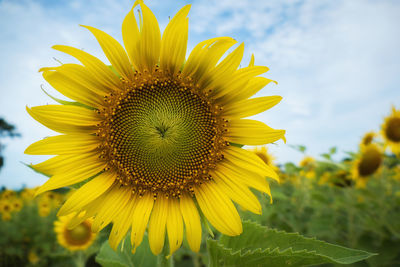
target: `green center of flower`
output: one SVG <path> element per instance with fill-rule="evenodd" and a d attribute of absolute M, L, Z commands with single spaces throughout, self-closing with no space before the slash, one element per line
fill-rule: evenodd
<path fill-rule="evenodd" d="M 70 245 L 82 245 L 86 244 L 89 240 L 91 236 L 91 228 L 87 223 L 83 222 L 74 228 L 69 230 L 70 229 L 65 229 L 64 231 L 64 235 L 66 239 Z"/>
<path fill-rule="evenodd" d="M 153 192 L 155 196 L 161 191 L 168 195 L 179 197 L 182 190 L 193 191 L 193 185 L 209 179 L 208 169 L 214 166 L 215 162 L 223 157 L 220 152 L 222 147 L 226 145 L 222 138 L 224 120 L 218 117 L 216 109 L 204 96 L 181 83 L 173 80 L 165 80 L 161 82 L 157 79 L 137 84 L 129 85 L 120 95 L 113 98 L 104 128 L 107 132 L 105 138 L 106 157 L 110 160 L 110 167 L 118 171 L 120 184 L 131 186 L 140 193 L 147 191 Z"/>
<path fill-rule="evenodd" d="M 400 142 L 400 118 L 392 118 L 388 120 L 387 126 L 385 132 L 388 139 L 394 142 Z"/>
<path fill-rule="evenodd" d="M 371 175 L 378 169 L 381 164 L 382 160 L 382 156 L 380 152 L 375 148 L 374 147 L 370 147 L 366 149 L 366 150 L 363 154 L 361 159 L 358 165 L 358 171 L 360 175 L 360 176 L 365 177 Z"/>

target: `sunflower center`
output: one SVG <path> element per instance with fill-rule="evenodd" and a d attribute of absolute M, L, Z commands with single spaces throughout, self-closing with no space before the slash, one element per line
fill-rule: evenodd
<path fill-rule="evenodd" d="M 81 245 L 86 244 L 89 240 L 91 236 L 91 226 L 84 222 L 72 229 L 65 229 L 64 232 L 65 239 L 67 240 L 70 245 Z"/>
<path fill-rule="evenodd" d="M 210 179 L 208 169 L 214 166 L 215 162 L 222 158 L 220 151 L 226 144 L 222 137 L 225 121 L 218 116 L 218 109 L 205 96 L 179 80 L 154 78 L 148 80 L 143 78 L 141 83 L 129 84 L 121 94 L 112 98 L 103 128 L 105 156 L 109 158 L 110 167 L 117 171 L 119 179 L 122 185 L 129 185 L 140 193 L 147 191 L 153 192 L 155 196 L 161 191 L 168 195 L 179 197 L 183 189 L 192 192 L 194 185 Z"/>
<path fill-rule="evenodd" d="M 382 159 L 381 153 L 376 149 L 372 147 L 366 149 L 366 150 L 362 156 L 361 160 L 358 166 L 359 175 L 364 177 L 367 176 L 372 175 L 379 167 L 381 165 Z"/>
<path fill-rule="evenodd" d="M 385 132 L 388 139 L 394 142 L 400 142 L 400 118 L 392 118 L 388 120 L 387 126 Z"/>

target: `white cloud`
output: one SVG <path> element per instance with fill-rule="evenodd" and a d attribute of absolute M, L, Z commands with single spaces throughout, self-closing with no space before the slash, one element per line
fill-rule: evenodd
<path fill-rule="evenodd" d="M 238 5 L 228 1 L 220 1 L 211 7 L 207 1 L 202 1 L 194 15 L 196 20 L 201 21 L 195 28 L 199 33 L 204 31 L 222 35 L 240 32 L 240 41 L 245 41 L 248 50 L 255 53 L 256 63 L 269 66 L 271 70 L 268 75 L 279 82 L 278 87 L 268 87 L 260 95 L 280 93 L 284 98 L 281 104 L 267 112 L 256 117 L 276 127 L 287 129 L 287 138 L 289 143 L 307 145 L 311 154 L 317 155 L 326 151 L 331 146 L 338 145 L 343 150 L 355 150 L 360 137 L 365 131 L 378 128 L 384 115 L 389 112 L 390 104 L 400 105 L 400 91 L 396 86 L 400 81 L 398 73 L 400 66 L 400 36 L 398 28 L 399 23 L 400 3 L 394 1 L 242 1 Z M 272 150 L 278 155 L 278 161 L 298 160 L 301 155 L 284 146 L 273 146 Z M 200 19 L 206 8 L 210 9 L 207 19 Z"/>

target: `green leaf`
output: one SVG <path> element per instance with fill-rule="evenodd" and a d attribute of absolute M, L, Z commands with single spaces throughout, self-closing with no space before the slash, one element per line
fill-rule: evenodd
<path fill-rule="evenodd" d="M 322 155 L 321 153 L 321 156 L 328 160 L 331 160 L 331 155 L 327 153 L 323 153 Z"/>
<path fill-rule="evenodd" d="M 243 222 L 243 234 L 235 237 L 222 236 L 219 241 L 209 239 L 207 242 L 210 259 L 210 267 L 219 266 L 266 266 L 270 267 L 291 266 L 303 266 L 316 265 L 326 263 L 349 264 L 366 259 L 374 255 L 364 251 L 347 248 L 331 244 L 311 238 L 307 238 L 295 233 L 288 233 L 267 228 L 251 222 Z"/>
<path fill-rule="evenodd" d="M 302 145 L 289 145 L 290 147 L 302 153 L 305 153 L 306 149 L 306 147 Z"/>
<path fill-rule="evenodd" d="M 330 148 L 329 154 L 333 155 L 334 154 L 337 152 L 337 148 L 335 147 L 331 147 L 333 148 Z"/>
<path fill-rule="evenodd" d="M 103 243 L 99 252 L 96 257 L 96 261 L 104 267 L 152 267 L 157 265 L 157 257 L 152 254 L 150 250 L 147 235 L 145 235 L 141 244 L 136 250 L 134 255 L 131 251 L 132 249 L 130 241 L 130 234 L 128 234 L 115 251 L 110 247 L 108 240 Z"/>

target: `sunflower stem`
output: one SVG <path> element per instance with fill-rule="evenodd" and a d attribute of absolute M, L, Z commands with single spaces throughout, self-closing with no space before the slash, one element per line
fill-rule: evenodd
<path fill-rule="evenodd" d="M 173 255 L 169 255 L 169 246 L 167 241 L 161 253 L 157 255 L 157 266 L 160 267 L 173 267 L 174 265 L 173 259 Z"/>
<path fill-rule="evenodd" d="M 85 265 L 85 259 L 84 255 L 82 251 L 78 251 L 75 255 L 75 257 L 74 262 L 76 267 L 84 267 Z"/>

